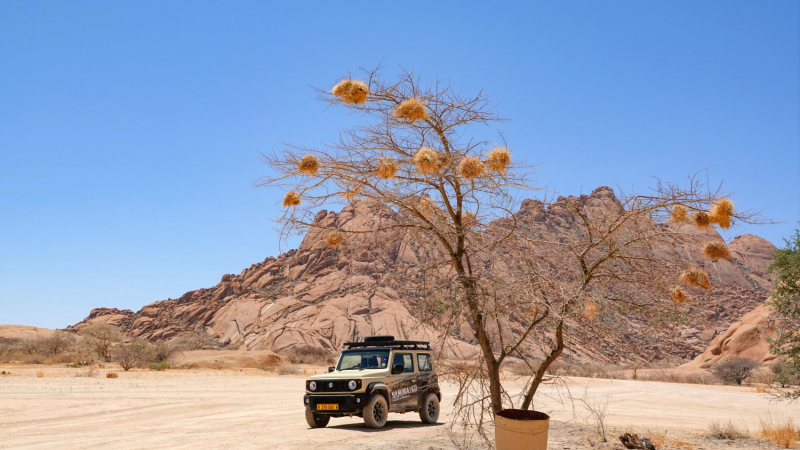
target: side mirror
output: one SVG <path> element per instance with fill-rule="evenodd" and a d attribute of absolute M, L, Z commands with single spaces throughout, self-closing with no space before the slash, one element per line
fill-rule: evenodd
<path fill-rule="evenodd" d="M 392 366 L 391 373 L 393 375 L 399 374 L 403 372 L 404 370 L 404 365 L 402 364 L 396 364 Z"/>
<path fill-rule="evenodd" d="M 335 370 L 335 366 L 332 366 L 328 367 L 328 372 L 331 373 L 329 372 L 334 372 Z"/>

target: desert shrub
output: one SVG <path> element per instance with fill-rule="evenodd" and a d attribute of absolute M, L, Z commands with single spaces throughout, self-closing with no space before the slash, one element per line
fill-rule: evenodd
<path fill-rule="evenodd" d="M 175 356 L 181 352 L 178 347 L 166 341 L 157 341 L 151 345 L 150 354 L 150 362 L 160 363 L 172 361 Z"/>
<path fill-rule="evenodd" d="M 639 378 L 644 381 L 653 381 L 673 383 L 696 384 L 700 384 L 705 385 L 714 384 L 714 378 L 702 372 L 690 372 L 688 373 L 676 371 L 668 371 L 664 369 L 661 369 L 639 376 Z"/>
<path fill-rule="evenodd" d="M 92 342 L 88 340 L 82 340 L 68 350 L 66 356 L 68 362 L 76 366 L 84 366 L 95 363 L 97 357 L 96 350 Z"/>
<path fill-rule="evenodd" d="M 150 370 L 161 371 L 166 370 L 169 366 L 167 362 L 168 361 L 163 361 L 159 362 L 152 362 L 147 365 L 147 366 Z"/>
<path fill-rule="evenodd" d="M 127 371 L 134 367 L 140 366 L 150 361 L 150 347 L 146 340 L 136 339 L 126 344 L 121 344 L 112 350 L 112 360 L 118 363 L 126 371 Z"/>
<path fill-rule="evenodd" d="M 295 367 L 287 364 L 282 364 L 275 369 L 275 373 L 279 375 L 292 375 L 297 374 L 300 372 Z"/>
<path fill-rule="evenodd" d="M 743 430 L 737 427 L 730 419 L 727 423 L 723 422 L 712 422 L 709 426 L 709 436 L 717 439 L 734 440 L 747 438 L 749 434 L 747 430 Z"/>
<path fill-rule="evenodd" d="M 106 378 L 118 378 L 118 374 L 115 372 L 109 372 L 106 374 Z"/>
<path fill-rule="evenodd" d="M 286 350 L 282 353 L 291 363 L 296 364 L 327 365 L 335 363 L 336 361 L 331 353 L 323 348 L 306 345 L 297 345 Z"/>
<path fill-rule="evenodd" d="M 800 441 L 800 428 L 795 427 L 793 420 L 789 418 L 782 421 L 769 416 L 760 420 L 760 430 L 759 435 L 763 438 L 773 442 L 782 447 L 789 448 L 795 443 Z"/>
<path fill-rule="evenodd" d="M 196 350 L 217 349 L 221 347 L 219 340 L 208 334 L 202 331 L 193 331 L 181 335 L 173 339 L 170 343 L 177 349 L 188 351 Z"/>
<path fill-rule="evenodd" d="M 122 340 L 122 334 L 118 327 L 105 323 L 93 323 L 86 327 L 83 333 L 86 342 L 94 351 L 100 360 L 107 361 L 110 359 L 110 352 L 112 345 Z"/>
<path fill-rule="evenodd" d="M 754 370 L 759 367 L 759 363 L 753 359 L 741 357 L 729 357 L 717 363 L 710 369 L 712 373 L 724 383 L 740 385 L 751 376 Z"/>
<path fill-rule="evenodd" d="M 75 345 L 75 337 L 70 333 L 58 330 L 51 335 L 40 340 L 39 345 L 41 351 L 47 354 L 57 355 L 66 351 L 70 348 Z"/>
<path fill-rule="evenodd" d="M 44 376 L 44 372 L 41 370 L 40 370 L 36 372 L 36 377 L 39 378 L 43 378 Z"/>
<path fill-rule="evenodd" d="M 42 364 L 44 359 L 41 355 L 31 355 L 31 356 L 27 358 L 23 361 L 25 365 L 26 364 Z"/>
<path fill-rule="evenodd" d="M 42 354 L 42 338 L 29 338 L 20 340 L 16 346 L 18 350 L 25 354 L 31 355 L 36 354 Z"/>

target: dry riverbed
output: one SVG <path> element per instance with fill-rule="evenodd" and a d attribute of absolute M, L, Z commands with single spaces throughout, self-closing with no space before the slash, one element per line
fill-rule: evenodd
<path fill-rule="evenodd" d="M 88 377 L 87 368 L 0 364 L 0 371 L 11 372 L 0 376 L 0 449 L 268 449 L 448 449 L 454 448 L 447 435 L 455 386 L 443 386 L 444 402 L 439 425 L 421 425 L 416 414 L 393 415 L 385 430 L 366 429 L 360 419 L 333 419 L 327 428 L 310 430 L 303 420 L 303 378 L 321 369 L 307 366 L 295 375 L 280 375 L 257 369 L 226 370 L 196 369 L 124 372 L 118 369 L 100 368 Z M 617 438 L 625 429 L 654 436 L 662 448 L 691 449 L 756 449 L 777 448 L 772 443 L 755 439 L 728 441 L 707 438 L 709 423 L 730 421 L 755 433 L 761 418 L 794 418 L 799 423 L 798 406 L 774 401 L 750 387 L 732 387 L 573 378 L 563 387 L 547 386 L 538 398 L 537 408 L 552 415 L 549 449 L 622 448 Z M 608 444 L 600 442 L 589 414 L 580 399 L 588 399 L 592 404 L 607 403 Z M 119 373 L 119 378 L 105 378 L 108 371 Z"/>

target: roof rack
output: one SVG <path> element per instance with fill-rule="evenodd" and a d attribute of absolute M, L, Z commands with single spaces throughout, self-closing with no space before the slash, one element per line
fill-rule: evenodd
<path fill-rule="evenodd" d="M 401 341 L 395 340 L 393 336 L 367 336 L 363 342 L 345 342 L 344 346 L 350 349 L 354 348 L 373 347 L 387 347 L 405 349 L 419 349 L 430 350 L 430 344 L 426 341 Z"/>

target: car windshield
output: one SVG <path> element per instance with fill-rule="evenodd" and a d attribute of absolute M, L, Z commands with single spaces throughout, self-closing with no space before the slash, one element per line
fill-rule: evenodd
<path fill-rule="evenodd" d="M 365 369 L 378 368 L 382 369 L 387 367 L 388 362 L 389 350 L 366 349 L 362 350 L 348 350 L 343 352 L 338 365 L 337 370 L 361 370 Z"/>

